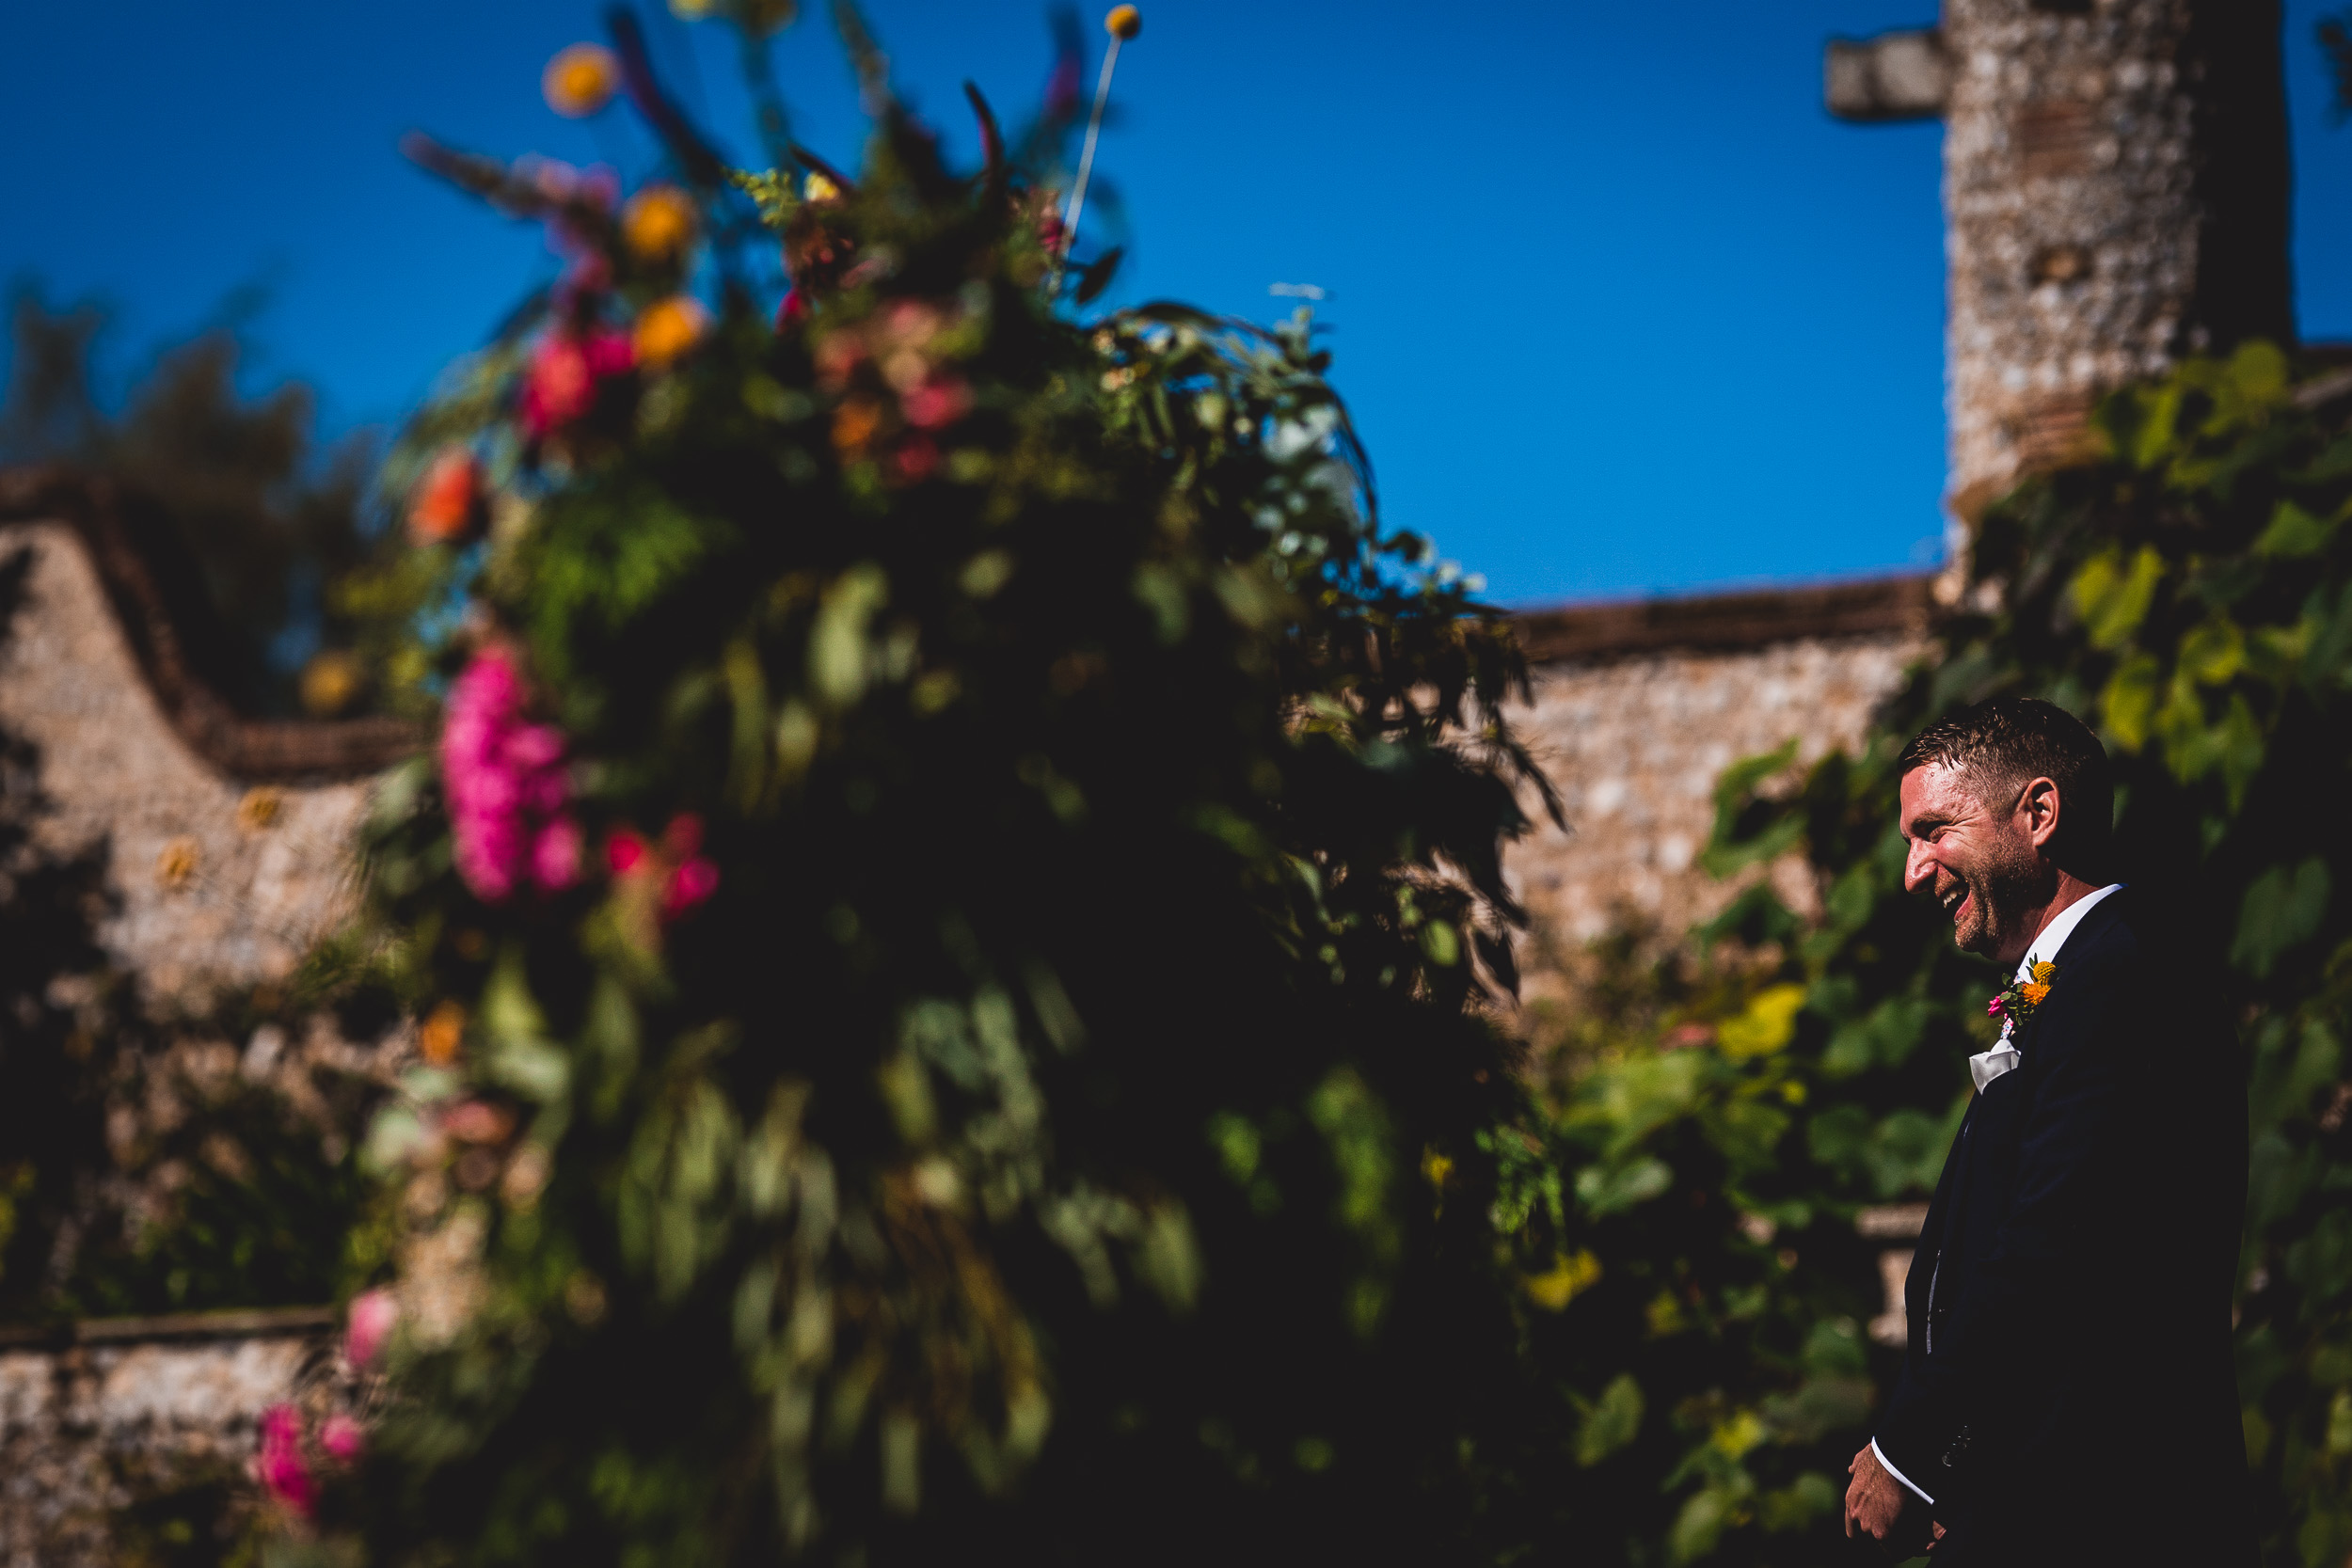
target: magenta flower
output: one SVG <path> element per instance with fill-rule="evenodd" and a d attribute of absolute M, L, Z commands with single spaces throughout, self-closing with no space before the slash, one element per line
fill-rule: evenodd
<path fill-rule="evenodd" d="M 351 1366 L 363 1369 L 373 1363 L 388 1339 L 398 1317 L 398 1308 L 391 1291 L 377 1288 L 362 1293 L 352 1300 L 348 1311 L 344 1355 Z"/>
<path fill-rule="evenodd" d="M 338 1413 L 328 1417 L 322 1426 L 319 1445 L 338 1465 L 348 1465 L 356 1462 L 364 1449 L 364 1432 L 358 1422 L 347 1414 Z"/>
<path fill-rule="evenodd" d="M 1997 995 L 1992 999 L 1988 1005 L 1987 1012 L 1989 1017 L 1997 1018 L 2001 1016 L 2003 1009 L 2003 998 Z"/>
<path fill-rule="evenodd" d="M 470 888 L 486 902 L 503 901 L 526 879 L 543 892 L 559 892 L 579 880 L 581 841 L 579 827 L 565 810 L 569 798 L 563 735 L 554 726 L 524 722 L 524 687 L 509 653 L 494 645 L 479 652 L 452 689 L 441 742 L 441 762 L 453 832 L 457 868 Z"/>
<path fill-rule="evenodd" d="M 300 1451 L 300 1418 L 290 1404 L 278 1403 L 264 1409 L 259 1420 L 261 1443 L 252 1469 L 256 1478 L 274 1499 L 307 1518 L 312 1514 L 317 1501 L 317 1483 Z"/>

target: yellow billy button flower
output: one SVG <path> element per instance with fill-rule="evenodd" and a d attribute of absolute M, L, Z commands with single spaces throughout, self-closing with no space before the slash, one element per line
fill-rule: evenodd
<path fill-rule="evenodd" d="M 1139 34 L 1141 23 L 1139 9 L 1132 4 L 1123 4 L 1116 7 L 1108 12 L 1104 24 L 1106 31 L 1121 40 L 1131 40 Z"/>
<path fill-rule="evenodd" d="M 364 677 L 358 660 L 347 651 L 329 649 L 317 654 L 303 669 L 298 681 L 300 701 L 312 717 L 332 718 L 343 712 L 358 697 Z"/>
<path fill-rule="evenodd" d="M 642 262 L 658 263 L 675 260 L 686 249 L 693 235 L 697 216 L 692 200 L 685 192 L 670 184 L 652 184 L 639 191 L 624 207 L 621 224 L 623 241 L 631 254 Z"/>
<path fill-rule="evenodd" d="M 654 370 L 663 369 L 691 351 L 707 332 L 710 321 L 708 310 L 691 295 L 671 295 L 648 307 L 639 317 L 634 331 L 634 350 L 638 363 Z"/>
<path fill-rule="evenodd" d="M 597 44 L 583 42 L 566 47 L 554 55 L 543 72 L 542 90 L 547 103 L 557 114 L 569 118 L 584 118 L 601 111 L 614 96 L 620 83 L 620 64 L 611 51 Z"/>

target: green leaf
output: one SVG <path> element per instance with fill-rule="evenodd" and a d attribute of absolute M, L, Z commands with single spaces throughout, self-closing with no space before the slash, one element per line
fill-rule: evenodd
<path fill-rule="evenodd" d="M 880 565 L 866 561 L 846 570 L 823 592 L 810 635 L 808 660 L 809 682 L 815 695 L 836 708 L 850 707 L 864 694 L 875 663 L 866 632 L 871 619 L 888 599 L 888 579 Z"/>
<path fill-rule="evenodd" d="M 1583 1414 L 1577 1432 L 1574 1453 L 1579 1465 L 1591 1467 L 1635 1441 L 1645 1408 L 1641 1386 L 1630 1372 L 1616 1376 Z"/>
<path fill-rule="evenodd" d="M 1666 1192 L 1673 1182 L 1672 1168 L 1654 1157 L 1646 1157 L 1615 1168 L 1600 1165 L 1586 1166 L 1577 1177 L 1576 1193 L 1580 1202 L 1597 1218 L 1639 1205 Z"/>
<path fill-rule="evenodd" d="M 2331 540 L 2339 518 L 2317 518 L 2292 500 L 2283 499 L 2278 502 L 2268 525 L 2252 546 L 2257 555 L 2277 558 L 2302 558 L 2323 553 Z"/>
<path fill-rule="evenodd" d="M 2145 619 L 2166 569 L 2162 555 L 2152 546 L 2143 546 L 2125 562 L 2121 549 L 2111 548 L 2090 558 L 2078 569 L 2071 584 L 2070 597 L 2087 630 L 2090 646 L 2101 650 L 2116 648 L 2131 638 Z"/>
<path fill-rule="evenodd" d="M 2230 954 L 2232 964 L 2258 978 L 2266 978 L 2281 957 L 2314 935 L 2325 919 L 2331 890 L 2331 878 L 2326 860 L 2313 856 L 2293 867 L 2274 866 L 2249 884 L 2242 900 L 2236 934 Z"/>

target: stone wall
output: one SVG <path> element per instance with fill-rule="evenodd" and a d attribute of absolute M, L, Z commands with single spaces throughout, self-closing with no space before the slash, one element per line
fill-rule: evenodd
<path fill-rule="evenodd" d="M 419 739 L 408 728 L 377 721 L 333 724 L 260 722 L 234 714 L 196 677 L 138 514 L 98 486 L 24 472 L 0 474 L 0 730 L 37 748 L 38 847 L 60 860 L 91 853 L 103 868 L 107 906 L 94 925 L 108 963 L 135 979 L 141 1015 L 156 1022 L 151 1053 L 108 1120 L 110 1143 L 167 1129 L 220 1083 L 265 1083 L 332 1141 L 339 1137 L 315 1085 L 338 1075 L 382 1081 L 410 1051 L 407 1030 L 371 1042 L 342 1040 L 327 1014 L 217 1039 L 204 1012 L 216 997 L 280 981 L 351 911 L 356 832 L 377 772 Z M 312 1400 L 333 1378 L 330 1312 L 310 1309 L 76 1324 L 63 1331 L 0 1326 L 0 1568 L 98 1568 L 140 1555 L 137 1531 L 249 1512 L 255 1495 L 244 1480 L 261 1410 L 277 1402 Z M 169 1189 L 169 1162 L 135 1180 L 115 1173 L 92 1191 L 135 1212 Z"/>
<path fill-rule="evenodd" d="M 1798 768 L 1864 736 L 1873 713 L 1926 650 L 1931 602 L 1926 578 L 1900 578 L 1832 587 L 1573 610 L 1522 618 L 1523 636 L 1535 658 L 1533 708 L 1517 717 L 1526 740 L 1562 797 L 1567 830 L 1546 825 L 1511 850 L 1506 868 L 1533 920 L 1521 955 L 1528 1002 L 1568 1001 L 1578 950 L 1613 930 L 1646 932 L 1653 949 L 1677 942 L 1692 926 L 1721 911 L 1746 881 L 1716 881 L 1693 863 L 1712 831 L 1714 784 L 1727 764 L 1798 741 Z M 1793 863 L 1774 868 L 1784 895 L 1799 909 L 1810 908 L 1813 892 Z"/>
<path fill-rule="evenodd" d="M 124 1520 L 146 1514 L 160 1532 L 180 1513 L 187 1525 L 210 1529 L 250 1512 L 236 1501 L 255 1446 L 257 1415 L 272 1403 L 332 1402 L 345 1382 L 323 1312 L 237 1313 L 87 1326 L 62 1342 L 37 1342 L 29 1332 L 0 1333 L 0 1568 L 96 1568 L 121 1563 L 137 1544 L 125 1540 Z"/>

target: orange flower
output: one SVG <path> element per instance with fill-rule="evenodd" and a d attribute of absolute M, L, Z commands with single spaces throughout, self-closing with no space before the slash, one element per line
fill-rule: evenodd
<path fill-rule="evenodd" d="M 878 429 L 882 419 L 882 408 L 871 399 L 860 397 L 850 399 L 840 405 L 834 416 L 832 432 L 834 442 L 844 458 L 853 458 L 860 455 Z"/>
<path fill-rule="evenodd" d="M 480 515 L 483 499 L 480 467 L 471 452 L 462 445 L 447 446 L 436 456 L 414 493 L 406 520 L 411 541 L 421 546 L 450 542 L 470 532 Z"/>
<path fill-rule="evenodd" d="M 460 1049 L 466 1019 L 465 1008 L 456 1002 L 445 1000 L 437 1006 L 420 1028 L 420 1047 L 427 1062 L 436 1067 L 447 1066 L 455 1060 Z"/>
<path fill-rule="evenodd" d="M 1139 34 L 1141 24 L 1139 10 L 1133 4 L 1123 4 L 1114 8 L 1105 18 L 1104 25 L 1107 32 L 1123 41 L 1132 40 Z"/>
<path fill-rule="evenodd" d="M 669 261 L 682 254 L 692 238 L 697 215 L 691 199 L 675 186 L 657 183 L 641 190 L 625 205 L 621 226 L 625 245 L 639 261 L 652 264 Z"/>
<path fill-rule="evenodd" d="M 634 334 L 634 350 L 639 362 L 652 369 L 660 370 L 690 352 L 707 332 L 710 317 L 705 307 L 691 296 L 681 294 L 667 297 L 650 306 L 639 316 Z"/>
<path fill-rule="evenodd" d="M 2038 1006 L 2045 1000 L 2051 989 L 2047 983 L 2027 983 L 2021 988 L 2020 994 L 2030 1005 Z"/>
<path fill-rule="evenodd" d="M 566 118 L 584 118 L 601 111 L 614 96 L 620 82 L 620 67 L 612 52 L 600 45 L 584 42 L 566 47 L 551 58 L 543 74 L 542 92 L 551 110 Z"/>

